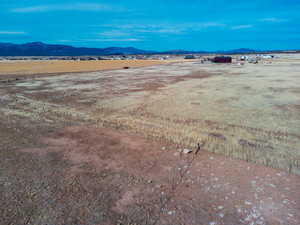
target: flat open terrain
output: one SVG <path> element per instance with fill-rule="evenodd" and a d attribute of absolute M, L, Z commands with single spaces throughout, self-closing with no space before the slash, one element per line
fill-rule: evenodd
<path fill-rule="evenodd" d="M 203 64 L 192 61 L 120 70 L 36 76 L 30 75 L 12 79 L 4 72 L 0 85 L 0 190 L 1 212 L 0 224 L 122 224 L 126 225 L 187 224 L 229 225 L 233 224 L 262 225 L 300 225 L 300 55 L 282 55 L 277 59 L 256 64 L 230 65 Z M 198 143 L 202 146 L 198 154 L 184 154 L 178 150 L 186 148 L 195 151 Z"/>
<path fill-rule="evenodd" d="M 20 75 L 37 74 L 57 73 L 72 72 L 88 72 L 92 71 L 105 70 L 120 69 L 124 67 L 138 67 L 155 65 L 167 63 L 171 61 L 153 60 L 115 60 L 85 61 L 51 60 L 42 60 L 40 61 L 6 61 L 0 62 L 0 75 L 5 75 L 10 74 L 14 75 L 16 74 Z"/>

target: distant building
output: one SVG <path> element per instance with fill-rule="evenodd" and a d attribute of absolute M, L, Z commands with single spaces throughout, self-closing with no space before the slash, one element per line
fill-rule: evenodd
<path fill-rule="evenodd" d="M 216 56 L 216 57 L 212 59 L 212 62 L 217 63 L 232 63 L 232 57 L 228 56 Z"/>
<path fill-rule="evenodd" d="M 245 61 L 249 59 L 249 57 L 244 55 L 245 56 L 240 56 L 240 60 L 243 61 Z"/>
<path fill-rule="evenodd" d="M 197 58 L 193 55 L 186 55 L 184 59 L 195 59 Z"/>

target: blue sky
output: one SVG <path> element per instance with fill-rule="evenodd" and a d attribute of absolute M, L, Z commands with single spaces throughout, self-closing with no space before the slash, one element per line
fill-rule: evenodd
<path fill-rule="evenodd" d="M 135 0 L 42 0 L 0 0 L 0 42 L 7 42 L 22 43 L 36 41 L 42 41 L 48 43 L 54 43 L 88 47 L 131 46 L 144 49 L 155 50 L 185 49 L 190 50 L 225 50 L 239 48 L 268 49 L 300 49 L 300 0 L 253 0 L 249 1 L 237 0 L 212 0 L 208 1 L 196 0 L 153 0 L 149 1 Z"/>

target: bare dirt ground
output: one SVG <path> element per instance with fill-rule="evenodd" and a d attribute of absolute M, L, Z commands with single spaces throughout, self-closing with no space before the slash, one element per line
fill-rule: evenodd
<path fill-rule="evenodd" d="M 188 224 L 229 225 L 233 224 L 262 225 L 300 225 L 300 178 L 297 174 L 299 166 L 299 117 L 297 105 L 299 101 L 299 67 L 295 66 L 298 59 L 288 57 L 277 61 L 271 66 L 267 64 L 239 67 L 235 65 L 217 66 L 189 62 L 132 69 L 76 74 L 71 73 L 54 76 L 29 76 L 10 81 L 4 80 L 0 84 L 0 215 L 0 224 L 74 224 L 129 225 Z M 178 149 L 189 148 L 195 151 L 196 143 L 204 143 L 197 155 L 180 153 Z"/>

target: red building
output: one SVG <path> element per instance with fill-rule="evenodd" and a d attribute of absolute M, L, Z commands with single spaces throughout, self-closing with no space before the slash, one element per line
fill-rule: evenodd
<path fill-rule="evenodd" d="M 215 57 L 212 61 L 212 62 L 217 63 L 232 63 L 232 57 L 228 56 L 219 56 Z"/>

